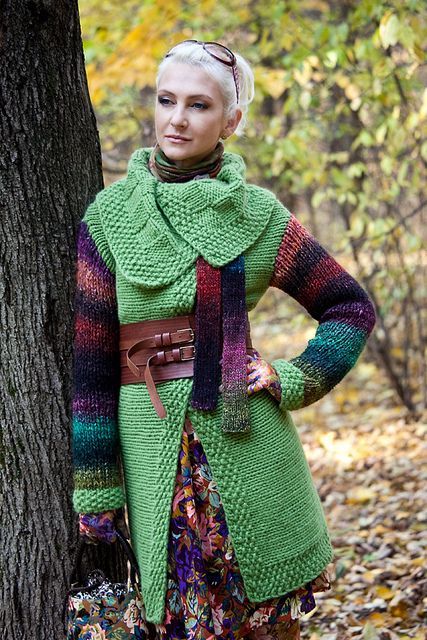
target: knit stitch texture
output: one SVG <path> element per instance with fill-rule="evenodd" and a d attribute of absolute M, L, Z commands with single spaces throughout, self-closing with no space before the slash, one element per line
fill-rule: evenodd
<path fill-rule="evenodd" d="M 124 504 L 124 496 L 118 470 L 118 447 L 117 414 L 119 379 L 118 341 L 119 327 L 115 289 L 115 279 L 101 258 L 89 233 L 86 223 L 82 221 L 79 225 L 77 243 L 77 283 L 75 301 L 74 365 L 73 376 L 73 454 L 75 469 L 74 507 L 78 510 L 95 512 L 119 507 Z"/>
<path fill-rule="evenodd" d="M 149 621 L 163 622 L 170 510 L 182 430 L 186 412 L 202 443 L 221 496 L 230 534 L 248 597 L 257 602 L 286 593 L 316 577 L 334 557 L 325 517 L 290 410 L 318 400 L 348 372 L 361 352 L 374 321 L 373 307 L 364 291 L 351 276 L 340 267 L 269 191 L 245 183 L 243 160 L 233 154 L 224 154 L 225 164 L 215 180 L 202 179 L 182 184 L 162 184 L 149 174 L 146 165 L 151 149 L 138 149 L 130 159 L 127 177 L 102 190 L 87 210 L 82 228 L 87 234 L 98 276 L 88 290 L 97 312 L 89 314 L 91 330 L 76 342 L 82 346 L 76 354 L 78 378 L 76 394 L 87 393 L 89 410 L 88 429 L 78 428 L 74 434 L 76 474 L 75 507 L 81 511 L 106 510 L 122 503 L 115 453 L 118 429 L 132 541 L 142 573 L 142 591 Z M 319 323 L 315 335 L 301 355 L 288 362 L 282 359 L 274 361 L 283 390 L 280 404 L 265 389 L 249 397 L 250 432 L 226 433 L 221 429 L 223 404 L 222 395 L 213 411 L 201 411 L 190 406 L 192 379 L 169 380 L 158 384 L 159 395 L 167 411 L 167 419 L 158 419 L 144 384 L 117 385 L 117 321 L 122 324 L 194 312 L 196 284 L 196 260 L 199 254 L 217 268 L 244 254 L 247 310 L 253 309 L 271 284 L 297 299 Z M 78 287 L 84 287 L 85 270 L 79 270 Z M 107 367 L 91 379 L 100 362 Z M 75 412 L 80 406 L 77 399 L 73 405 Z M 79 484 L 83 467 L 85 481 Z M 75 313 L 80 314 L 78 298 Z"/>

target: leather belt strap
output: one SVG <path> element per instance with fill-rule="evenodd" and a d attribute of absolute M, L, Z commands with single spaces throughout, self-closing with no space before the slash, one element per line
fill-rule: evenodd
<path fill-rule="evenodd" d="M 193 377 L 193 363 L 195 355 L 194 336 L 195 321 L 194 314 L 172 317 L 126 324 L 120 326 L 120 346 L 121 384 L 145 383 L 153 405 L 159 418 L 166 418 L 166 411 L 162 403 L 156 388 L 156 382 L 184 377 Z M 248 319 L 247 345 L 249 353 L 253 352 L 250 334 L 250 328 Z"/>

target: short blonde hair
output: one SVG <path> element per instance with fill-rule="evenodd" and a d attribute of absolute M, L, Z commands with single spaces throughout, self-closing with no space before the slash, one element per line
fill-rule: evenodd
<path fill-rule="evenodd" d="M 254 75 L 248 62 L 239 54 L 234 54 L 236 58 L 236 69 L 239 86 L 239 102 L 237 104 L 235 84 L 231 68 L 212 57 L 201 45 L 194 42 L 184 42 L 173 51 L 173 55 L 164 58 L 159 66 L 156 81 L 157 88 L 161 75 L 172 62 L 178 62 L 200 67 L 208 73 L 219 85 L 224 99 L 224 112 L 227 118 L 231 118 L 234 114 L 236 109 L 240 108 L 242 112 L 242 117 L 235 131 L 236 135 L 243 135 L 248 108 L 254 97 Z"/>

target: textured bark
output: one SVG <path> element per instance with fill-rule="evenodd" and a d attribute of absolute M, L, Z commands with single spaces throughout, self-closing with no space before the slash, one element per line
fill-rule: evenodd
<path fill-rule="evenodd" d="M 37 640 L 64 638 L 61 613 L 76 541 L 77 528 L 70 501 L 71 490 L 70 435 L 73 310 L 76 227 L 87 205 L 102 187 L 101 154 L 96 124 L 87 89 L 77 4 L 77 0 L 5 0 L 0 6 L 0 252 L 0 316 L 1 338 L 0 407 L 1 430 L 0 435 L 0 640 Z"/>

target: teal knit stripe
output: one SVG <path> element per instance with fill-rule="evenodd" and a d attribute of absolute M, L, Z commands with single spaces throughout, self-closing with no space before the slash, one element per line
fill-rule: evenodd
<path fill-rule="evenodd" d="M 116 420 L 106 417 L 101 416 L 95 421 L 86 420 L 84 416 L 76 415 L 73 418 L 73 454 L 75 467 L 77 471 L 82 468 L 90 468 L 93 464 L 93 460 L 99 458 L 99 447 L 102 447 L 103 454 L 102 463 L 103 466 L 107 465 L 114 467 L 117 462 L 118 437 Z"/>
<path fill-rule="evenodd" d="M 291 360 L 292 364 L 301 370 L 304 375 L 304 407 L 318 400 L 331 390 L 353 367 L 364 347 L 366 340 L 366 333 L 362 330 L 347 327 L 344 323 L 331 322 L 320 325 L 313 340 L 309 341 L 308 346 L 300 356 Z"/>

